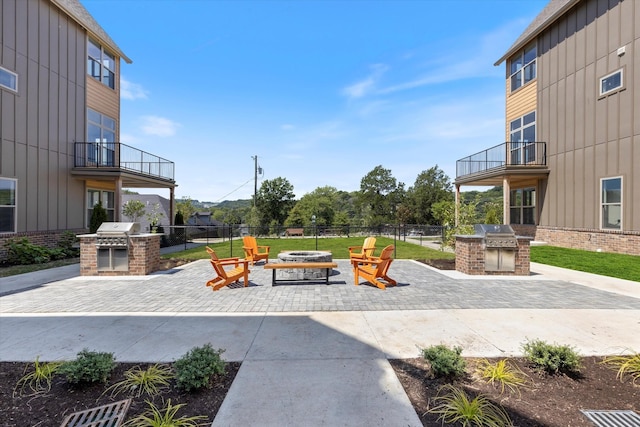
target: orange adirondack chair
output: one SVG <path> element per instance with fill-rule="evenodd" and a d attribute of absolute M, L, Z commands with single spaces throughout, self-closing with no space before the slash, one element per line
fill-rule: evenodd
<path fill-rule="evenodd" d="M 270 246 L 257 245 L 256 237 L 250 236 L 243 236 L 243 247 L 245 254 L 245 259 L 251 263 L 251 265 L 254 265 L 256 261 L 265 260 L 265 264 L 268 263 L 269 254 Z"/>
<path fill-rule="evenodd" d="M 373 256 L 374 252 L 376 248 L 376 237 L 367 237 L 364 241 L 363 246 L 354 246 L 348 247 L 350 260 L 363 260 Z"/>
<path fill-rule="evenodd" d="M 374 257 L 363 260 L 352 260 L 355 285 L 358 286 L 361 277 L 381 289 L 386 289 L 386 286 L 394 286 L 398 283 L 386 275 L 393 260 L 391 257 L 394 249 L 394 245 L 389 245 L 383 249 L 381 255 L 378 257 Z M 386 284 L 380 281 L 379 279 L 385 280 Z"/>
<path fill-rule="evenodd" d="M 248 286 L 248 275 L 250 271 L 248 268 L 248 260 L 243 260 L 236 257 L 230 258 L 219 258 L 213 249 L 212 249 L 207 246 L 206 249 L 211 258 L 210 261 L 217 276 L 206 283 L 206 286 L 211 286 L 214 292 L 231 283 L 238 282 L 242 277 L 245 288 Z M 233 266 L 233 269 L 224 269 L 228 266 Z"/>

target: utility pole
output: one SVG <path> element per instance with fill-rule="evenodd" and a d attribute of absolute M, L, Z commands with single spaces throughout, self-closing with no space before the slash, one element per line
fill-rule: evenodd
<path fill-rule="evenodd" d="M 254 207 L 256 207 L 257 195 L 257 186 L 258 166 L 258 156 L 256 155 L 251 157 L 254 159 L 254 198 L 253 202 Z"/>

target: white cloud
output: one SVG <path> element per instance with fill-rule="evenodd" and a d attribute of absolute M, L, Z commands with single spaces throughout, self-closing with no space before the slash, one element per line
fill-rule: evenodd
<path fill-rule="evenodd" d="M 132 100 L 139 99 L 146 99 L 148 92 L 140 85 L 129 81 L 121 77 L 120 84 L 120 94 L 122 99 Z"/>
<path fill-rule="evenodd" d="M 368 77 L 343 89 L 343 94 L 350 98 L 360 98 L 374 91 L 378 82 L 388 69 L 387 65 L 381 64 L 375 64 L 370 67 L 372 71 Z"/>
<path fill-rule="evenodd" d="M 177 128 L 181 126 L 180 124 L 169 119 L 161 117 L 155 116 L 143 116 L 141 128 L 143 132 L 148 135 L 152 135 L 162 137 L 169 137 L 175 135 L 177 131 Z"/>
<path fill-rule="evenodd" d="M 295 128 L 295 126 L 291 124 L 284 124 L 280 126 L 281 130 L 288 131 L 294 130 Z"/>

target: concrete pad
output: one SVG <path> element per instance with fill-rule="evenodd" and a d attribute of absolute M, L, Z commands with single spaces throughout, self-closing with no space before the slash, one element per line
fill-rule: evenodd
<path fill-rule="evenodd" d="M 329 358 L 383 358 L 383 354 L 374 346 L 375 339 L 361 313 L 353 312 L 317 312 L 315 313 L 294 313 L 270 314 L 266 316 L 258 334 L 247 355 L 246 360 L 316 359 Z"/>
<path fill-rule="evenodd" d="M 381 359 L 320 359 L 316 360 L 278 360 L 244 361 L 214 421 L 212 426 L 259 426 L 263 427 L 310 426 L 423 426 L 388 361 Z"/>

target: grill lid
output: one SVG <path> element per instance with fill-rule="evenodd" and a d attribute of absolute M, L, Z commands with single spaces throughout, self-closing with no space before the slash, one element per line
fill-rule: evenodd
<path fill-rule="evenodd" d="M 502 237 L 511 236 L 515 236 L 515 233 L 511 226 L 507 224 L 494 225 L 492 224 L 475 224 L 474 229 L 476 234 L 485 237 L 499 235 Z"/>
<path fill-rule="evenodd" d="M 97 230 L 97 236 L 126 236 L 139 233 L 140 229 L 140 224 L 132 222 L 103 222 Z"/>

